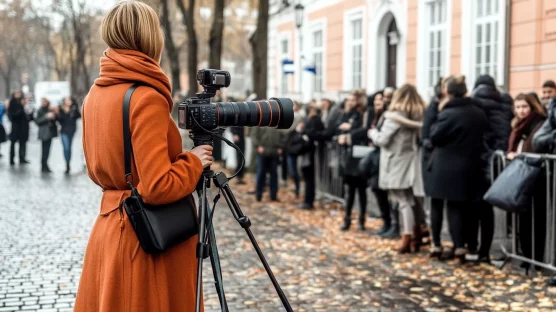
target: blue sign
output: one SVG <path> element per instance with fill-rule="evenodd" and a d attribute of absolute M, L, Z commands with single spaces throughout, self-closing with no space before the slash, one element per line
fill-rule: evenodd
<path fill-rule="evenodd" d="M 317 72 L 316 67 L 317 66 L 311 65 L 307 65 L 309 66 L 305 66 L 304 70 L 308 72 L 312 73 L 316 75 Z"/>
<path fill-rule="evenodd" d="M 282 66 L 283 74 L 287 75 L 292 74 L 294 74 L 295 70 L 294 61 L 292 60 L 284 59 L 282 62 Z"/>

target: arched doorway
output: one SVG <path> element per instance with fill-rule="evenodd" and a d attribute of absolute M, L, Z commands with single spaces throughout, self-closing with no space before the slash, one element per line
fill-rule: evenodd
<path fill-rule="evenodd" d="M 396 87 L 397 59 L 397 49 L 399 40 L 398 31 L 395 19 L 392 18 L 388 26 L 386 34 L 386 59 L 387 57 L 386 66 L 386 86 L 392 87 Z"/>

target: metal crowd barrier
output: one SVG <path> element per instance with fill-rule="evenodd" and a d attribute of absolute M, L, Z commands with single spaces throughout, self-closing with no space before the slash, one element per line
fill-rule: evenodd
<path fill-rule="evenodd" d="M 343 191 L 343 180 L 340 174 L 340 158 L 341 146 L 333 142 L 325 142 L 317 145 L 316 164 L 316 171 L 317 179 L 316 188 L 318 196 L 334 201 L 345 203 Z"/>
<path fill-rule="evenodd" d="M 523 153 L 524 157 L 534 159 L 543 159 L 544 162 L 543 171 L 540 179 L 545 179 L 546 181 L 539 180 L 540 185 L 546 182 L 545 198 L 538 198 L 533 195 L 531 211 L 531 233 L 520 233 L 520 222 L 524 215 L 523 213 L 513 213 L 507 212 L 501 209 L 495 209 L 495 238 L 501 239 L 501 248 L 506 257 L 502 266 L 512 259 L 519 260 L 532 265 L 544 268 L 549 270 L 556 271 L 556 212 L 555 208 L 556 202 L 556 175 L 554 171 L 556 167 L 556 155 Z M 535 216 L 535 212 L 542 212 L 542 208 L 535 206 L 536 201 L 541 203 L 546 200 L 545 210 L 546 209 L 544 241 L 544 253 L 541 260 L 536 257 L 537 239 L 543 239 L 535 236 L 535 225 L 539 225 L 540 220 L 537 219 L 545 216 Z M 491 165 L 491 176 L 493 181 L 502 171 L 508 164 L 505 153 L 501 151 L 497 151 L 493 157 Z M 523 254 L 523 249 L 520 242 L 524 239 L 528 239 L 530 235 L 531 243 L 531 251 L 528 257 Z"/>

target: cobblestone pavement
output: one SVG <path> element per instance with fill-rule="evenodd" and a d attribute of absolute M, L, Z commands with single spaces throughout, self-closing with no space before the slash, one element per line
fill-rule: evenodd
<path fill-rule="evenodd" d="M 310 212 L 298 211 L 285 202 L 292 201 L 291 194 L 281 190 L 281 204 L 255 203 L 247 192 L 253 185 L 233 187 L 245 213 L 253 220 L 253 231 L 295 311 L 429 311 L 550 310 L 555 307 L 556 293 L 546 288 L 542 277 L 528 278 L 507 270 L 501 271 L 489 266 L 458 266 L 451 263 L 430 262 L 424 253 L 418 256 L 399 256 L 391 251 L 392 242 L 377 239 L 365 233 L 341 233 L 336 229 L 341 219 L 336 210 L 320 209 Z M 68 176 L 63 174 L 64 166 L 60 139 L 53 141 L 51 163 L 54 173 L 43 176 L 39 171 L 40 143 L 34 140 L 28 144 L 28 157 L 32 165 L 9 167 L 6 157 L 0 159 L 0 311 L 71 311 L 79 279 L 83 256 L 89 233 L 98 211 L 101 193 L 82 170 L 80 141 L 77 136 L 74 146 L 73 172 Z M 244 232 L 234 219 L 222 198 L 215 215 L 215 224 L 224 274 L 225 287 L 231 311 L 282 311 L 279 299 Z M 208 261 L 205 261 L 205 299 L 207 311 L 219 311 Z M 8 154 L 6 143 L 1 148 L 4 155 Z M 376 229 L 379 224 L 374 220 L 370 226 Z"/>

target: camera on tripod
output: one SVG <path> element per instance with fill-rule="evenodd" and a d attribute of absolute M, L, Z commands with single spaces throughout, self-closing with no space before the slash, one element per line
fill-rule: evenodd
<path fill-rule="evenodd" d="M 231 76 L 228 71 L 209 69 L 202 69 L 197 72 L 197 80 L 204 89 L 202 93 L 197 93 L 195 97 L 189 98 L 178 106 L 178 124 L 180 128 L 192 130 L 193 133 L 207 130 L 211 131 L 220 127 L 274 127 L 280 129 L 289 129 L 292 125 L 294 116 L 293 107 L 293 103 L 291 99 L 283 98 L 272 98 L 268 100 L 253 101 L 247 102 L 229 102 L 211 103 L 211 98 L 215 96 L 217 91 L 230 85 L 231 80 Z"/>

